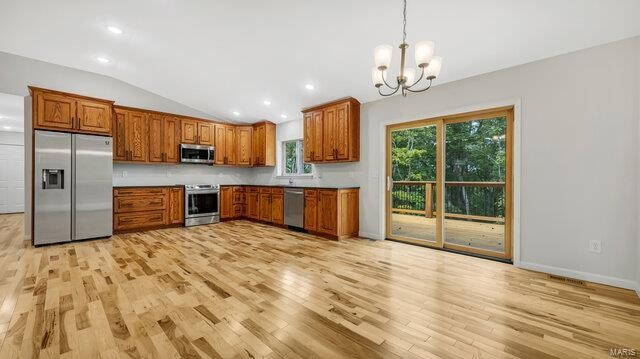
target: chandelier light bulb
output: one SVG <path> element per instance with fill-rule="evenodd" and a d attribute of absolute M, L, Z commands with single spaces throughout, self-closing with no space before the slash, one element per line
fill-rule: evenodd
<path fill-rule="evenodd" d="M 405 82 L 403 86 L 405 87 L 409 87 L 414 84 L 415 78 L 415 72 L 413 68 L 405 68 L 404 71 Z"/>
<path fill-rule="evenodd" d="M 380 45 L 375 48 L 374 53 L 375 65 L 378 69 L 383 70 L 389 68 L 391 62 L 392 54 L 393 49 L 391 45 Z"/>
<path fill-rule="evenodd" d="M 429 79 L 430 80 L 434 79 L 439 76 L 441 70 L 442 62 L 442 58 L 438 56 L 434 56 L 425 70 L 425 78 Z"/>
<path fill-rule="evenodd" d="M 377 68 L 373 66 L 372 71 L 372 78 L 373 84 L 377 87 L 382 86 L 384 82 L 383 77 L 383 72 Z"/>
<path fill-rule="evenodd" d="M 415 49 L 415 64 L 420 68 L 427 66 L 431 60 L 433 56 L 434 52 L 434 41 L 421 41 L 416 44 Z"/>

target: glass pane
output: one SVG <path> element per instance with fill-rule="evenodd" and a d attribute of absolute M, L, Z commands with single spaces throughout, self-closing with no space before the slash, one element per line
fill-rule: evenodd
<path fill-rule="evenodd" d="M 436 125 L 424 127 L 391 131 L 391 163 L 393 186 L 391 193 L 391 235 L 395 236 L 436 242 L 436 223 L 435 212 L 436 194 L 435 190 L 436 172 Z"/>
<path fill-rule="evenodd" d="M 445 150 L 445 243 L 472 247 L 474 248 L 499 252 L 504 252 L 505 229 L 504 224 L 505 215 L 506 129 L 506 116 L 459 123 L 447 124 L 445 128 L 446 145 Z"/>
<path fill-rule="evenodd" d="M 296 141 L 289 141 L 285 142 L 284 149 L 285 154 L 284 163 L 284 167 L 285 173 L 289 174 L 293 174 L 297 173 Z"/>

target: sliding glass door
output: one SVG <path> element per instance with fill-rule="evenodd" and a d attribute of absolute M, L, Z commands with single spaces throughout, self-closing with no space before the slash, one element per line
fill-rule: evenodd
<path fill-rule="evenodd" d="M 408 242 L 506 259 L 512 259 L 511 234 L 512 186 L 513 111 L 510 107 L 391 125 L 387 127 L 387 238 Z"/>

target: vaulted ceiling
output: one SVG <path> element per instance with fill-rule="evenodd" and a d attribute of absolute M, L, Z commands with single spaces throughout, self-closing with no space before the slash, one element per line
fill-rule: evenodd
<path fill-rule="evenodd" d="M 387 43 L 396 47 L 401 41 L 401 0 L 325 0 L 321 1 L 275 0 L 196 1 L 192 0 L 123 0 L 101 1 L 71 0 L 60 1 L 0 0 L 0 51 L 6 52 L 111 76 L 223 119 L 253 122 L 265 118 L 278 122 L 301 117 L 299 111 L 302 107 L 349 95 L 365 103 L 380 98 L 370 80 L 374 46 Z M 439 84 L 528 62 L 640 34 L 640 0 L 483 0 L 434 1 L 428 0 L 408 0 L 408 41 L 410 45 L 421 40 L 435 40 L 437 54 L 444 58 Z M 124 31 L 116 36 L 106 29 L 113 24 Z M 397 69 L 399 61 L 397 51 L 391 64 Z M 111 60 L 108 64 L 98 63 L 98 56 Z M 316 89 L 307 91 L 305 84 L 312 84 Z M 410 64 L 414 60 L 410 49 Z"/>

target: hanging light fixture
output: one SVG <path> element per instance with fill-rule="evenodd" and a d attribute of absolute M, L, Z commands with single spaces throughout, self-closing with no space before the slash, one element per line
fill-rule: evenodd
<path fill-rule="evenodd" d="M 428 90 L 431 86 L 433 80 L 439 75 L 442 63 L 442 58 L 434 55 L 434 41 L 421 41 L 416 44 L 415 53 L 415 62 L 420 72 L 420 74 L 416 81 L 414 68 L 405 68 L 405 59 L 406 51 L 409 46 L 406 42 L 406 11 L 407 1 L 403 0 L 403 40 L 399 47 L 401 51 L 400 72 L 396 79 L 396 85 L 392 86 L 387 81 L 387 71 L 391 63 L 392 53 L 393 49 L 391 45 L 382 45 L 375 47 L 374 54 L 375 66 L 372 70 L 372 80 L 380 95 L 385 96 L 390 96 L 400 91 L 404 97 L 409 92 L 420 92 Z M 422 89 L 418 89 L 418 84 L 424 79 L 428 80 L 428 85 Z M 381 92 L 383 85 L 392 91 L 388 93 Z"/>

